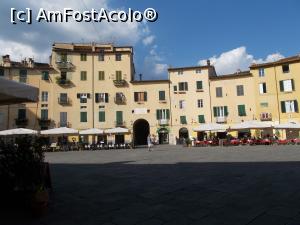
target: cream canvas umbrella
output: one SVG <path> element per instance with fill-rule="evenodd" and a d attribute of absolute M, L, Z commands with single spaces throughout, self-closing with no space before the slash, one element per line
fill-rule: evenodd
<path fill-rule="evenodd" d="M 280 124 L 274 126 L 275 129 L 300 129 L 300 123 L 294 122 L 289 122 Z"/>
<path fill-rule="evenodd" d="M 29 129 L 21 128 L 15 128 L 17 129 L 12 129 L 0 131 L 0 135 L 2 136 L 15 135 L 34 135 L 38 134 L 38 131 Z"/>
<path fill-rule="evenodd" d="M 82 135 L 90 135 L 103 134 L 104 132 L 103 130 L 96 128 L 90 128 L 92 129 L 88 129 L 79 131 L 79 134 Z"/>
<path fill-rule="evenodd" d="M 105 130 L 105 133 L 110 134 L 122 134 L 129 133 L 129 130 L 127 128 L 115 127 L 117 128 L 113 128 Z"/>
<path fill-rule="evenodd" d="M 272 128 L 272 123 L 268 122 L 264 122 L 252 120 L 253 121 L 246 121 L 230 126 L 230 130 L 236 130 L 253 129 L 261 129 Z"/>
<path fill-rule="evenodd" d="M 57 128 L 46 130 L 41 131 L 41 134 L 44 135 L 71 135 L 78 134 L 78 130 L 70 128 L 64 127 L 59 127 L 61 128 Z"/>
<path fill-rule="evenodd" d="M 209 131 L 212 132 L 225 132 L 228 127 L 227 125 L 214 123 L 207 123 L 209 124 L 204 124 L 199 126 L 199 127 L 193 129 L 194 131 L 199 132 Z"/>

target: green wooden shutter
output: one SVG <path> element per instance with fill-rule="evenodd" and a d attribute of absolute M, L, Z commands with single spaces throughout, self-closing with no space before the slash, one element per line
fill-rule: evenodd
<path fill-rule="evenodd" d="M 159 91 L 159 99 L 160 101 L 165 100 L 165 91 Z"/>
<path fill-rule="evenodd" d="M 108 93 L 105 93 L 104 97 L 105 95 L 105 103 L 108 103 L 109 101 L 109 97 Z"/>
<path fill-rule="evenodd" d="M 246 116 L 246 114 L 245 105 L 238 105 L 238 115 L 241 116 Z"/>
<path fill-rule="evenodd" d="M 286 113 L 285 101 L 281 101 L 281 109 L 282 113 Z"/>
<path fill-rule="evenodd" d="M 158 110 L 157 108 L 156 113 L 156 119 L 159 120 L 161 119 L 161 110 Z"/>
<path fill-rule="evenodd" d="M 123 112 L 121 111 L 116 111 L 116 120 L 117 124 L 122 124 L 123 122 Z"/>
<path fill-rule="evenodd" d="M 147 101 L 147 92 L 144 92 L 144 101 Z"/>
<path fill-rule="evenodd" d="M 80 122 L 87 122 L 87 112 L 80 112 Z"/>
<path fill-rule="evenodd" d="M 166 119 L 170 119 L 170 110 L 168 108 L 166 111 Z"/>
<path fill-rule="evenodd" d="M 197 90 L 202 90 L 203 89 L 203 85 L 202 81 L 197 81 L 196 86 L 197 86 Z"/>
<path fill-rule="evenodd" d="M 178 91 L 177 90 L 177 86 L 175 84 L 173 87 L 174 92 Z"/>
<path fill-rule="evenodd" d="M 187 124 L 186 116 L 180 116 L 180 123 L 183 124 Z"/>
<path fill-rule="evenodd" d="M 41 109 L 41 119 L 43 120 L 47 120 L 48 118 L 48 109 Z"/>
<path fill-rule="evenodd" d="M 214 117 L 217 117 L 217 107 L 213 107 L 213 111 Z"/>
<path fill-rule="evenodd" d="M 279 81 L 280 91 L 283 92 L 284 90 L 284 85 L 283 81 Z"/>
<path fill-rule="evenodd" d="M 100 111 L 99 114 L 99 122 L 105 122 L 105 112 L 104 111 Z"/>
<path fill-rule="evenodd" d="M 228 107 L 226 106 L 224 106 L 224 115 L 227 116 L 228 116 L 229 112 L 228 114 Z"/>
<path fill-rule="evenodd" d="M 298 106 L 298 104 L 297 100 L 294 100 L 294 104 L 295 112 L 299 113 L 297 112 L 299 112 Z"/>
<path fill-rule="evenodd" d="M 295 90 L 295 84 L 293 79 L 291 79 L 292 89 L 294 92 Z"/>
<path fill-rule="evenodd" d="M 205 123 L 205 119 L 204 115 L 198 115 L 198 122 L 201 123 Z"/>

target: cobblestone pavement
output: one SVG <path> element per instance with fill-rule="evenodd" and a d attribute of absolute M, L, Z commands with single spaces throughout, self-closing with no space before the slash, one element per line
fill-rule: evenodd
<path fill-rule="evenodd" d="M 184 148 L 180 146 L 157 146 L 151 153 L 144 149 L 105 151 L 66 152 L 50 153 L 46 154 L 46 160 L 50 162 L 51 173 L 54 190 L 52 194 L 48 214 L 42 218 L 34 220 L 24 219 L 14 223 L 22 225 L 30 224 L 43 225 L 67 225 L 71 224 L 80 225 L 158 225 L 195 224 L 208 225 L 300 225 L 300 146 L 257 146 L 194 148 Z M 4 223 L 0 224 L 10 224 L 11 220 Z"/>

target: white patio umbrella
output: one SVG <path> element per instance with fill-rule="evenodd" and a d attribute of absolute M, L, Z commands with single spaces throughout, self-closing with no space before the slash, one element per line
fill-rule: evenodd
<path fill-rule="evenodd" d="M 280 124 L 274 126 L 275 129 L 300 129 L 300 123 L 294 122 L 289 122 Z"/>
<path fill-rule="evenodd" d="M 129 133 L 129 130 L 127 128 L 115 127 L 117 128 L 113 128 L 105 130 L 105 133 L 110 134 L 122 134 Z"/>
<path fill-rule="evenodd" d="M 82 135 L 90 135 L 99 134 L 103 134 L 104 132 L 103 130 L 96 128 L 90 128 L 92 129 L 88 129 L 79 131 L 79 134 Z"/>
<path fill-rule="evenodd" d="M 39 132 L 38 131 L 29 129 L 21 128 L 15 128 L 17 129 L 12 129 L 0 131 L 0 135 L 2 136 L 15 135 L 35 135 Z"/>
<path fill-rule="evenodd" d="M 236 130 L 253 129 L 261 129 L 272 128 L 272 123 L 268 122 L 264 122 L 252 120 L 253 121 L 246 121 L 230 126 L 230 130 Z"/>
<path fill-rule="evenodd" d="M 57 128 L 46 130 L 41 131 L 41 134 L 44 135 L 67 135 L 78 134 L 78 130 L 70 128 L 64 127 L 59 127 L 61 128 Z"/>
<path fill-rule="evenodd" d="M 216 132 L 225 132 L 228 127 L 228 125 L 213 123 L 207 123 L 209 124 L 204 124 L 199 126 L 199 127 L 193 129 L 194 131 L 199 132 L 207 131 Z"/>

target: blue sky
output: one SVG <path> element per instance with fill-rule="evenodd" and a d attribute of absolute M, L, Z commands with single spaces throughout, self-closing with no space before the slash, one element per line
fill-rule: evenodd
<path fill-rule="evenodd" d="M 45 61 L 50 53 L 51 44 L 56 41 L 75 42 L 90 41 L 113 42 L 117 44 L 133 45 L 135 53 L 135 62 L 137 73 L 143 73 L 145 78 L 152 79 L 166 78 L 167 74 L 166 68 L 202 64 L 209 58 L 214 63 L 219 74 L 233 73 L 238 69 L 245 70 L 252 63 L 276 60 L 281 57 L 300 54 L 300 1 L 294 0 L 281 1 L 277 0 L 262 0 L 242 1 L 234 0 L 220 1 L 204 0 L 194 1 L 190 0 L 182 1 L 164 1 L 160 0 L 146 1 L 120 0 L 75 0 L 71 1 L 57 0 L 24 1 L 12 0 L 2 0 L 0 4 L 0 54 L 8 53 L 16 58 L 33 56 L 37 59 Z M 158 20 L 154 23 L 138 24 L 82 24 L 39 24 L 27 25 L 23 24 L 13 25 L 9 22 L 10 7 L 20 8 L 29 7 L 37 9 L 41 7 L 59 10 L 65 7 L 84 9 L 85 5 L 89 8 L 125 9 L 130 7 L 137 10 L 143 10 L 149 7 L 155 8 L 159 14 Z"/>

